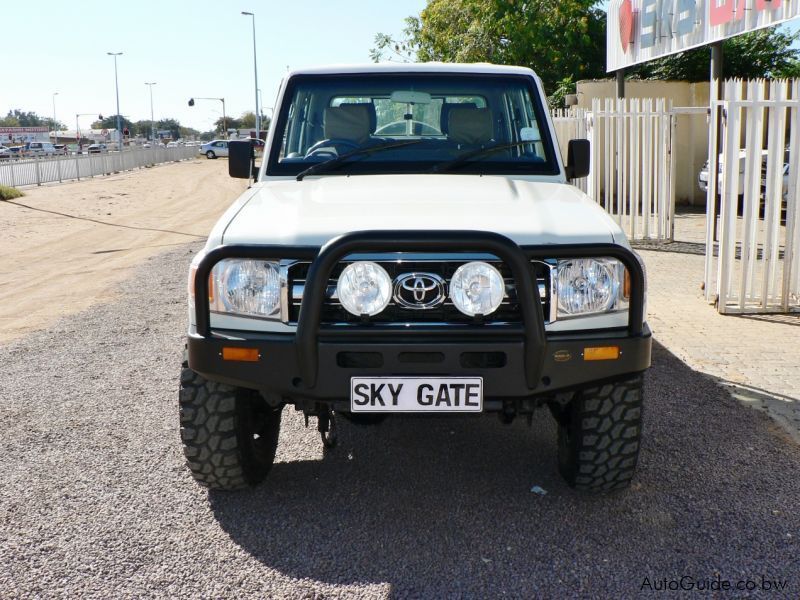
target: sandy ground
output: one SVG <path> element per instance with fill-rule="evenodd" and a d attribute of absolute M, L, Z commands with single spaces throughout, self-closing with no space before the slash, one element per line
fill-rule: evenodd
<path fill-rule="evenodd" d="M 131 269 L 148 257 L 170 247 L 204 239 L 219 216 L 246 187 L 246 182 L 227 177 L 227 161 L 198 159 L 84 181 L 25 189 L 25 197 L 0 204 L 0 344 L 20 337 L 33 330 L 45 328 L 62 316 L 79 312 L 99 301 L 107 301 L 114 294 L 115 284 L 129 276 Z"/>

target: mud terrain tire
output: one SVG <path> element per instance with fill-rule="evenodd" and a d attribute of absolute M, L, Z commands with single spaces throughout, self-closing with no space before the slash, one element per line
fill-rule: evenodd
<path fill-rule="evenodd" d="M 211 489 L 224 490 L 242 489 L 259 483 L 266 477 L 273 464 L 280 430 L 281 410 L 269 407 L 257 391 L 232 386 L 207 380 L 184 365 L 181 372 L 181 382 L 179 395 L 181 435 L 188 468 L 196 480 Z"/>
<path fill-rule="evenodd" d="M 639 454 L 642 432 L 643 377 L 639 375 L 633 378 L 579 391 L 568 405 L 559 411 L 554 411 L 558 425 L 558 453 L 559 471 L 570 486 L 582 492 L 599 493 L 628 488 L 633 477 Z"/>

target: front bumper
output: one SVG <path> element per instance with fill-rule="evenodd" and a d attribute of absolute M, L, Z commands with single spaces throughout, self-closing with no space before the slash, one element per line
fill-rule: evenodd
<path fill-rule="evenodd" d="M 644 276 L 641 264 L 631 250 L 612 244 L 521 247 L 504 237 L 490 232 L 359 232 L 340 237 L 321 248 L 274 246 L 222 246 L 209 252 L 199 264 L 195 279 L 196 317 L 197 329 L 188 338 L 188 366 L 208 379 L 260 390 L 270 401 L 291 403 L 324 402 L 339 406 L 349 398 L 351 376 L 483 376 L 485 410 L 501 409 L 504 399 L 542 397 L 643 371 L 650 366 L 651 333 L 643 322 Z M 401 328 L 367 324 L 362 327 L 344 329 L 320 324 L 320 314 L 330 273 L 339 260 L 355 252 L 440 251 L 489 251 L 508 264 L 514 278 L 523 322 L 495 327 L 479 323 L 445 328 L 425 327 Z M 208 305 L 208 276 L 215 263 L 226 258 L 312 258 L 296 334 L 277 334 L 211 329 Z M 629 270 L 631 285 L 628 328 L 546 335 L 541 303 L 530 266 L 532 259 L 582 257 L 586 256 L 618 258 Z M 614 360 L 585 361 L 584 347 L 617 346 L 620 356 Z M 256 348 L 259 357 L 255 362 L 224 361 L 223 348 Z"/>
<path fill-rule="evenodd" d="M 586 332 L 548 337 L 541 351 L 544 357 L 541 373 L 533 388 L 528 386 L 524 357 L 524 341 L 521 335 L 489 337 L 478 335 L 449 339 L 436 336 L 405 336 L 401 339 L 381 338 L 379 334 L 349 340 L 320 338 L 318 349 L 318 375 L 315 387 L 304 386 L 294 336 L 282 334 L 259 334 L 251 332 L 215 332 L 209 339 L 193 334 L 188 337 L 188 358 L 190 367 L 207 378 L 238 386 L 259 389 L 267 396 L 294 403 L 299 400 L 334 401 L 349 398 L 351 376 L 481 376 L 484 382 L 485 409 L 492 410 L 492 400 L 545 396 L 642 371 L 650 366 L 651 334 L 646 326 L 638 337 L 630 337 L 624 330 L 611 332 Z M 258 362 L 225 361 L 222 357 L 222 347 L 258 348 Z M 617 360 L 584 361 L 584 347 L 617 346 L 621 350 Z"/>

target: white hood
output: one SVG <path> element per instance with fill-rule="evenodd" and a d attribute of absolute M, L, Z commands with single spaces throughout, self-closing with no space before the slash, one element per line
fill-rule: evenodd
<path fill-rule="evenodd" d="M 477 230 L 501 233 L 521 245 L 571 243 L 625 243 L 621 230 L 601 208 L 573 186 L 495 176 L 437 174 L 433 175 L 374 175 L 309 177 L 298 183 L 295 179 L 264 182 L 255 185 L 231 212 L 233 218 L 224 230 L 215 229 L 208 246 L 238 244 L 321 245 L 343 233 L 364 230 Z"/>

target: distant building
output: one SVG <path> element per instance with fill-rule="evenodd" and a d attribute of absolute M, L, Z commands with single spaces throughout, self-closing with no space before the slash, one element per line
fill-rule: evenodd
<path fill-rule="evenodd" d="M 117 142 L 118 135 L 116 129 L 100 129 L 82 128 L 79 133 L 82 140 L 89 140 L 89 143 L 100 143 Z M 62 130 L 57 132 L 58 141 L 64 143 L 78 143 L 76 130 Z M 56 131 L 49 132 L 49 141 L 53 141 L 56 136 Z M 46 137 L 41 141 L 48 141 L 48 137 Z"/>
<path fill-rule="evenodd" d="M 49 129 L 46 127 L 0 127 L 0 145 L 18 144 L 22 144 L 30 142 L 45 142 L 49 141 Z"/>

